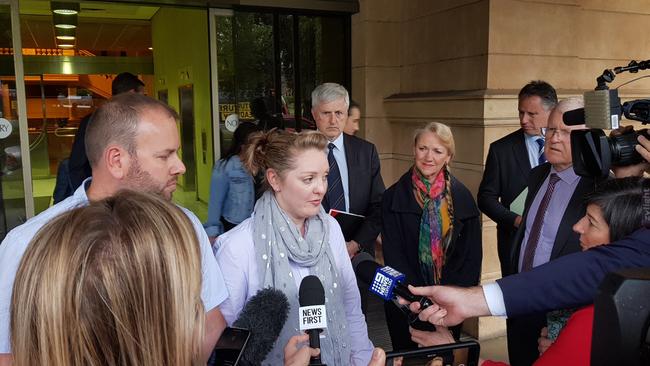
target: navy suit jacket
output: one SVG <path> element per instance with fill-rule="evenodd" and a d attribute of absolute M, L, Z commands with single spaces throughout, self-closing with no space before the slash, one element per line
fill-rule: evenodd
<path fill-rule="evenodd" d="M 592 303 L 597 292 L 598 287 L 607 273 L 627 268 L 650 267 L 650 229 L 640 229 L 626 238 L 610 244 L 596 247 L 583 252 L 570 254 L 534 268 L 529 271 L 503 278 L 497 281 L 503 293 L 508 318 L 539 312 L 545 312 L 557 309 L 577 307 Z"/>
<path fill-rule="evenodd" d="M 379 158 L 375 145 L 357 137 L 343 134 L 343 139 L 348 172 L 349 204 L 349 212 L 365 216 L 364 221 L 353 236 L 354 240 L 360 244 L 365 251 L 374 254 L 374 245 L 381 229 L 381 202 L 385 187 L 381 175 Z M 324 209 L 329 210 L 329 205 L 325 196 L 323 203 Z"/>

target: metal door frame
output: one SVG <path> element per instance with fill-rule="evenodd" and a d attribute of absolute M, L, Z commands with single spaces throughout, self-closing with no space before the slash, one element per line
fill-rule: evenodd
<path fill-rule="evenodd" d="M 28 124 L 27 119 L 27 103 L 24 76 L 24 70 L 22 50 L 22 44 L 20 28 L 19 0 L 0 0 L 0 4 L 10 5 L 12 36 L 12 40 L 14 67 L 14 72 L 16 80 L 16 95 L 20 142 L 24 192 L 25 212 L 27 220 L 34 216 L 34 203 L 32 182 L 31 161 L 31 157 L 29 147 Z"/>

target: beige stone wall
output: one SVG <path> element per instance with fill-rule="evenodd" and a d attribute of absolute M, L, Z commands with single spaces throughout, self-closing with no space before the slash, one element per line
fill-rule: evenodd
<path fill-rule="evenodd" d="M 452 172 L 475 194 L 481 178 L 488 147 L 491 142 L 518 128 L 517 107 L 517 92 L 524 84 L 533 79 L 545 79 L 556 87 L 561 97 L 579 94 L 595 86 L 595 79 L 604 69 L 627 64 L 631 59 L 644 60 L 650 55 L 650 34 L 644 31 L 650 23 L 650 0 L 411 0 L 360 0 L 360 12 L 352 17 L 352 97 L 362 104 L 362 125 L 360 134 L 377 145 L 382 163 L 382 173 L 387 187 L 395 182 L 412 163 L 412 132 L 427 121 L 437 120 L 450 125 L 456 140 L 457 152 L 452 164 Z M 483 222 L 484 255 L 482 281 L 490 281 L 500 276 L 496 248 L 495 224 L 486 217 Z M 503 322 L 493 319 L 482 319 L 470 327 L 472 333 L 483 338 L 503 334 Z M 650 97 L 650 77 L 628 86 L 620 91 L 623 98 Z M 620 74 L 612 85 L 618 85 L 644 74 Z"/>

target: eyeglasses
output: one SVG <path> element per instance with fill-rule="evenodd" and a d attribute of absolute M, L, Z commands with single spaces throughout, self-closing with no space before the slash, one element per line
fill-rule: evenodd
<path fill-rule="evenodd" d="M 549 128 L 551 127 L 547 128 L 546 127 L 545 135 L 546 139 L 551 138 L 557 133 L 559 137 L 563 139 L 569 137 L 571 133 L 571 130 L 567 129 Z"/>

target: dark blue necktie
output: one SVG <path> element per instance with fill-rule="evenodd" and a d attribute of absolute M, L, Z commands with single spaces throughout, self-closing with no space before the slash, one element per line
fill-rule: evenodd
<path fill-rule="evenodd" d="M 341 211 L 345 211 L 345 200 L 340 171 L 333 153 L 335 146 L 332 142 L 328 144 L 329 148 L 328 159 L 330 169 L 328 179 L 327 202 L 330 206 L 325 205 L 326 212 L 330 209 L 335 209 Z"/>
<path fill-rule="evenodd" d="M 545 142 L 543 138 L 538 138 L 540 139 L 535 140 L 539 147 L 538 156 L 538 164 L 542 164 L 546 162 L 546 158 L 544 152 L 544 144 Z"/>

